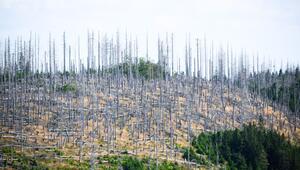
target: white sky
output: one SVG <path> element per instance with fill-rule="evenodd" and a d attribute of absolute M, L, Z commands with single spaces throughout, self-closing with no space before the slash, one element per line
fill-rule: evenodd
<path fill-rule="evenodd" d="M 36 0 L 0 0 L 0 34 L 1 42 L 5 37 L 19 35 L 28 36 L 30 31 L 37 32 L 47 43 L 47 38 L 50 31 L 60 41 L 62 36 L 62 32 L 66 31 L 68 37 L 78 37 L 71 35 L 86 34 L 88 28 L 97 31 L 115 33 L 118 29 L 121 33 L 126 31 L 139 38 L 139 42 L 143 42 L 148 32 L 150 44 L 149 50 L 153 47 L 154 55 L 157 52 L 156 47 L 158 33 L 162 36 L 167 32 L 175 34 L 175 44 L 177 55 L 181 56 L 184 49 L 185 35 L 190 34 L 193 40 L 198 37 L 201 39 L 205 34 L 208 40 L 213 40 L 217 47 L 221 44 L 225 47 L 227 42 L 237 51 L 245 48 L 249 56 L 257 53 L 279 64 L 281 62 L 285 63 L 300 64 L 300 0 L 150 0 L 148 1 L 142 0 Z"/>

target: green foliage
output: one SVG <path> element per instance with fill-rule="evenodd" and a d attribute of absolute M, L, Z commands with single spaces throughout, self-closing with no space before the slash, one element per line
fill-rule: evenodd
<path fill-rule="evenodd" d="M 112 155 L 108 156 L 104 156 L 98 157 L 98 161 L 100 169 L 119 169 L 121 166 L 123 170 L 144 170 L 148 169 L 155 170 L 156 168 L 156 160 L 148 158 L 139 159 L 139 158 L 132 156 L 117 156 Z M 167 161 L 162 161 L 164 162 L 159 162 L 158 165 L 157 169 L 162 170 L 175 170 L 184 169 L 186 168 L 175 163 Z"/>
<path fill-rule="evenodd" d="M 164 161 L 160 164 L 159 163 L 158 169 L 161 170 L 180 170 L 181 168 L 182 167 L 178 166 L 178 164 L 170 162 Z M 153 168 L 154 170 L 154 167 Z"/>
<path fill-rule="evenodd" d="M 8 147 L 3 147 L 0 152 L 0 153 L 4 154 L 2 155 L 5 161 L 4 162 L 4 167 L 10 167 L 14 169 L 31 170 L 31 169 L 40 170 L 48 169 L 48 168 L 38 162 L 35 158 L 29 157 L 21 153 L 17 153 L 14 148 Z"/>
<path fill-rule="evenodd" d="M 54 148 L 53 151 L 54 152 L 56 156 L 63 156 L 65 154 L 63 152 L 56 148 Z"/>
<path fill-rule="evenodd" d="M 203 165 L 207 165 L 208 164 L 206 160 L 201 158 L 199 154 L 195 152 L 194 148 L 192 147 L 190 148 L 185 148 L 183 152 L 183 158 L 187 160 L 190 159 L 190 163 L 191 162 L 199 163 Z"/>
<path fill-rule="evenodd" d="M 73 168 L 77 169 L 86 170 L 90 169 L 90 165 L 88 161 L 84 161 L 80 162 L 71 158 L 67 159 L 66 162 L 67 164 L 66 169 L 75 169 Z M 62 167 L 58 168 L 61 169 L 61 168 Z"/>
<path fill-rule="evenodd" d="M 278 135 L 275 131 L 265 129 L 261 126 L 258 127 L 251 124 L 243 127 L 243 129 L 227 130 L 222 132 L 212 133 L 203 133 L 193 140 L 192 145 L 196 150 L 196 154 L 191 148 L 189 156 L 191 160 L 196 160 L 197 163 L 203 164 L 199 158 L 199 154 L 207 156 L 211 161 L 226 164 L 228 168 L 233 169 L 300 169 L 300 147 L 292 145 L 291 143 L 285 140 L 283 136 Z M 183 157 L 187 157 L 186 153 L 184 153 Z"/>
<path fill-rule="evenodd" d="M 33 74 L 35 73 L 23 70 L 19 70 L 15 71 L 15 73 L 6 71 L 5 72 L 0 74 L 0 80 L 4 81 L 3 80 L 5 79 L 6 80 L 10 79 L 12 82 L 21 82 L 21 80 L 26 78 L 27 77 L 32 74 Z"/>
<path fill-rule="evenodd" d="M 98 72 L 94 69 L 90 68 L 86 71 L 88 74 L 96 74 Z"/>
<path fill-rule="evenodd" d="M 60 77 L 60 78 L 65 77 L 73 77 L 77 74 L 73 71 L 69 71 L 61 72 L 59 71 L 57 72 Z"/>
<path fill-rule="evenodd" d="M 145 61 L 145 60 L 141 58 L 137 63 L 130 63 L 129 61 L 122 63 L 117 66 L 114 66 L 103 71 L 105 73 L 110 73 L 115 75 L 119 73 L 120 74 L 122 74 L 128 77 L 129 76 L 131 75 L 134 78 L 141 77 L 148 80 L 149 79 L 160 79 L 164 78 L 169 74 L 166 69 L 158 64 L 153 63 L 149 61 Z"/>
<path fill-rule="evenodd" d="M 118 156 L 113 155 L 109 156 L 107 155 L 103 155 L 105 156 L 99 157 L 97 158 L 100 165 L 101 164 L 105 162 L 106 162 L 111 165 L 118 165 L 119 161 Z"/>
<path fill-rule="evenodd" d="M 141 170 L 145 169 L 144 165 L 141 160 L 138 159 L 134 157 L 124 157 L 122 163 L 123 170 Z"/>
<path fill-rule="evenodd" d="M 79 169 L 86 170 L 90 169 L 90 165 L 88 160 L 80 162 L 71 158 L 64 159 L 59 161 L 56 159 L 51 159 L 51 156 L 55 156 L 51 153 L 54 153 L 56 157 L 57 156 L 64 156 L 63 152 L 55 148 L 53 149 L 47 150 L 46 152 L 50 158 L 48 157 L 32 157 L 28 156 L 23 153 L 18 153 L 14 148 L 10 147 L 2 147 L 0 151 L 4 161 L 2 167 L 16 169 L 29 170 L 33 169 L 35 170 L 56 169 Z M 55 167 L 52 166 L 55 165 Z"/>
<path fill-rule="evenodd" d="M 15 76 L 16 80 L 19 80 L 25 78 L 25 74 L 27 74 L 21 71 L 17 71 L 16 74 L 16 78 Z"/>
<path fill-rule="evenodd" d="M 58 91 L 64 92 L 65 93 L 69 92 L 73 92 L 73 93 L 77 91 L 77 87 L 76 84 L 69 83 L 67 84 L 66 84 L 62 86 L 57 87 Z"/>
<path fill-rule="evenodd" d="M 276 71 L 272 73 L 269 71 L 251 74 L 248 83 L 248 88 L 251 93 L 256 94 L 260 94 L 261 96 L 279 104 L 281 104 L 289 108 L 292 112 L 296 113 L 300 113 L 300 79 L 299 68 L 291 70 L 287 70 L 283 73 L 281 69 L 278 74 Z"/>
<path fill-rule="evenodd" d="M 2 153 L 7 155 L 11 156 L 16 154 L 16 151 L 11 147 L 3 147 L 1 150 Z"/>
<path fill-rule="evenodd" d="M 79 169 L 86 170 L 91 168 L 90 161 L 88 160 L 84 160 L 80 162 L 71 158 L 66 158 L 61 160 L 55 159 L 51 159 L 51 156 L 46 158 L 47 157 L 36 157 L 36 158 L 28 156 L 22 153 L 18 153 L 14 148 L 10 147 L 3 147 L 0 151 L 1 155 L 4 159 L 3 165 L 7 168 L 18 169 L 22 169 L 26 170 L 33 169 Z M 176 163 L 174 163 L 167 161 L 159 162 L 156 168 L 156 160 L 147 158 L 139 159 L 138 157 L 130 156 L 123 156 L 111 155 L 102 156 L 98 157 L 98 164 L 94 165 L 96 169 L 105 169 L 116 170 L 121 168 L 124 170 L 144 170 L 149 169 L 153 170 L 157 169 L 162 170 L 173 170 L 186 169 L 185 167 L 181 166 Z M 55 148 L 46 151 L 46 154 L 53 156 L 53 152 L 57 156 L 64 156 L 63 152 Z"/>

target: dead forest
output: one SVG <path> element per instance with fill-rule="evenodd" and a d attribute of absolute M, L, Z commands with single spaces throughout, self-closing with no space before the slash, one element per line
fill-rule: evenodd
<path fill-rule="evenodd" d="M 89 160 L 91 167 L 95 164 L 98 156 L 109 155 L 121 155 L 128 154 L 140 157 L 146 156 L 156 160 L 157 164 L 162 160 L 166 160 L 196 166 L 194 162 L 182 158 L 182 148 L 189 147 L 193 137 L 203 132 L 215 132 L 230 129 L 239 128 L 250 122 L 261 123 L 267 128 L 273 129 L 292 141 L 299 143 L 300 135 L 299 106 L 299 100 L 294 99 L 293 111 L 284 102 L 269 99 L 260 89 L 267 86 L 266 75 L 270 73 L 279 74 L 277 70 L 264 63 L 260 56 L 252 56 L 243 52 L 235 52 L 231 46 L 217 47 L 205 38 L 187 39 L 184 47 L 180 47 L 186 55 L 180 57 L 174 53 L 174 42 L 177 38 L 172 34 L 166 34 L 157 38 L 157 45 L 155 49 L 148 48 L 148 41 L 143 43 L 124 34 L 117 33 L 112 35 L 96 33 L 89 31 L 86 39 L 77 39 L 88 43 L 83 47 L 68 41 L 68 32 L 62 34 L 62 41 L 55 40 L 50 33 L 46 48 L 41 48 L 40 41 L 37 35 L 32 35 L 26 40 L 21 37 L 14 39 L 8 37 L 0 43 L 0 147 L 13 147 L 34 157 L 39 157 L 38 151 L 56 148 L 78 161 Z M 289 84 L 294 77 L 290 77 L 282 83 Z M 63 159 L 64 156 L 53 155 L 52 159 Z M 148 50 L 155 50 L 155 56 L 150 56 Z M 289 96 L 289 91 L 283 91 L 282 95 Z M 143 52 L 138 48 L 146 44 Z M 254 83 L 256 88 L 251 88 L 249 83 Z M 286 70 L 296 68 L 292 64 Z M 292 98 L 286 96 L 287 102 Z"/>

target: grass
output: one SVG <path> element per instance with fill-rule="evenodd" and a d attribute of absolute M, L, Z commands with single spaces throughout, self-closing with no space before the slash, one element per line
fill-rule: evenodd
<path fill-rule="evenodd" d="M 42 157 L 35 157 L 29 156 L 24 153 L 20 153 L 11 147 L 3 147 L 1 150 L 3 160 L 2 165 L 3 168 L 12 169 L 21 169 L 27 170 L 32 169 L 36 170 L 59 169 L 77 169 L 86 170 L 91 168 L 90 160 L 82 160 L 81 162 L 70 157 L 63 158 L 59 157 L 65 155 L 61 150 L 57 149 L 51 149 L 46 151 L 40 151 L 45 155 Z M 122 167 L 123 170 L 137 170 L 156 169 L 156 161 L 147 157 L 141 158 L 134 156 L 129 156 L 126 154 L 122 155 L 110 155 L 100 156 L 95 160 L 94 169 L 104 169 L 116 170 Z M 167 161 L 163 161 L 158 163 L 158 170 L 174 170 L 185 169 L 187 168 L 176 163 L 171 162 Z M 54 158 L 53 155 L 59 156 Z"/>

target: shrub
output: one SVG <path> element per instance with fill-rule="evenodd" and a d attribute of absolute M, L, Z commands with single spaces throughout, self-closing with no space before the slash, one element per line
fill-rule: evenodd
<path fill-rule="evenodd" d="M 124 158 L 122 162 L 122 166 L 124 170 L 142 170 L 144 169 L 144 165 L 143 165 L 142 161 L 141 161 L 138 159 L 134 157 L 130 157 L 132 156 L 128 157 L 127 156 L 125 157 Z"/>

